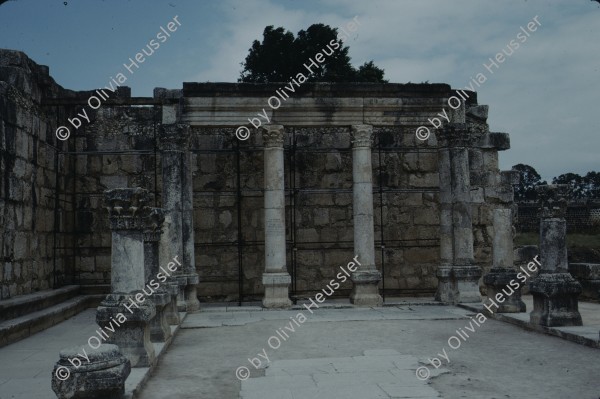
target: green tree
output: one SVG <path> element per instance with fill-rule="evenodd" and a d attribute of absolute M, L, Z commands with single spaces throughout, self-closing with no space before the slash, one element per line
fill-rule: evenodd
<path fill-rule="evenodd" d="M 519 172 L 520 178 L 519 184 L 515 186 L 515 201 L 519 202 L 526 201 L 537 201 L 537 196 L 535 186 L 548 184 L 546 182 L 541 180 L 541 177 L 537 171 L 531 166 L 524 164 L 516 164 L 511 169 Z"/>
<path fill-rule="evenodd" d="M 584 178 L 577 174 L 568 172 L 552 179 L 552 184 L 564 184 L 569 185 L 569 200 L 574 200 L 587 198 L 587 190 Z"/>
<path fill-rule="evenodd" d="M 373 61 L 367 62 L 356 70 L 350 63 L 349 48 L 337 39 L 337 29 L 323 24 L 313 24 L 308 29 L 299 31 L 296 37 L 290 32 L 281 27 L 275 29 L 272 25 L 264 29 L 262 42 L 254 41 L 244 62 L 240 64 L 243 66 L 238 82 L 264 83 L 273 82 L 288 82 L 299 73 L 303 73 L 307 77 L 307 81 L 320 82 L 388 82 L 383 79 L 384 70 L 374 65 Z M 310 64 L 310 59 L 314 60 L 317 53 L 322 53 L 326 60 L 321 63 L 316 62 L 321 68 L 311 67 L 314 74 L 310 75 L 303 64 Z"/>

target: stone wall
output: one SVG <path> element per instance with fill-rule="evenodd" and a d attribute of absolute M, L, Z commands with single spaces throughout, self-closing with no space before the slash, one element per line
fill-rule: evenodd
<path fill-rule="evenodd" d="M 566 217 L 568 233 L 597 233 L 600 228 L 600 206 L 597 201 L 591 201 L 587 203 L 569 203 L 567 210 Z M 538 212 L 538 205 L 534 203 L 518 203 L 518 216 L 517 231 L 522 232 L 538 232 L 539 228 L 540 220 Z"/>
<path fill-rule="evenodd" d="M 56 85 L 48 73 L 48 68 L 34 63 L 21 52 L 0 49 L 0 231 L 0 300 L 71 282 L 74 266 L 71 250 L 71 234 L 73 230 L 72 209 L 73 205 L 64 190 L 71 182 L 67 175 L 56 171 L 66 171 L 72 169 L 72 159 L 58 154 L 67 146 L 55 138 L 56 119 L 65 115 L 65 107 L 47 108 L 42 105 L 42 98 L 56 96 L 66 97 L 70 94 Z"/>
<path fill-rule="evenodd" d="M 191 124 L 194 203 L 195 264 L 200 278 L 197 294 L 207 300 L 237 299 L 241 287 L 245 300 L 262 297 L 261 276 L 264 270 L 263 181 L 263 149 L 261 136 L 253 130 L 249 141 L 235 139 L 235 128 L 266 105 L 266 99 L 276 91 L 274 85 L 184 84 L 183 90 L 156 89 L 154 98 L 131 98 L 126 87 L 92 114 L 92 122 L 78 130 L 64 143 L 55 139 L 54 130 L 82 107 L 91 92 L 70 92 L 58 88 L 41 99 L 42 108 L 23 113 L 38 124 L 19 128 L 33 138 L 31 144 L 3 152 L 13 154 L 36 173 L 35 198 L 9 197 L 2 183 L 2 200 L 25 213 L 36 211 L 36 217 L 3 228 L 3 236 L 13 239 L 1 247 L 19 253 L 21 264 L 31 264 L 27 277 L 6 276 L 7 265 L 18 258 L 4 254 L 3 286 L 14 286 L 12 295 L 53 285 L 48 273 L 54 246 L 57 250 L 57 285 L 73 282 L 85 285 L 110 283 L 110 232 L 101 193 L 110 188 L 140 186 L 155 194 L 155 206 L 162 205 L 162 168 L 157 136 L 164 112 L 177 112 L 179 121 Z M 353 257 L 351 124 L 365 123 L 374 125 L 373 168 L 376 264 L 384 273 L 386 294 L 433 296 L 437 285 L 436 271 L 439 264 L 439 183 L 437 145 L 434 135 L 425 143 L 415 139 L 415 127 L 428 124 L 427 118 L 441 111 L 453 91 L 444 84 L 307 85 L 298 90 L 297 97 L 277 111 L 268 110 L 271 119 L 285 127 L 286 234 L 288 268 L 293 276 L 292 294 L 305 297 L 325 287 L 340 267 Z M 467 123 L 487 132 L 481 144 L 469 150 L 476 263 L 486 271 L 491 267 L 491 213 L 502 193 L 497 188 L 502 178 L 498 169 L 498 151 L 509 147 L 506 135 L 490 133 L 476 101 L 476 94 L 472 92 L 467 108 L 479 110 L 467 112 Z M 59 180 L 55 188 L 53 163 L 55 153 L 46 151 L 43 162 L 32 155 L 35 137 L 59 148 Z M 56 244 L 50 240 L 53 231 L 54 193 L 59 193 L 60 221 Z M 22 191 L 32 184 L 31 175 L 6 175 Z M 4 141 L 22 140 L 15 127 L 10 134 L 3 132 Z M 42 69 L 25 71 L 23 76 L 48 76 L 47 71 Z M 347 282 L 336 294 L 347 297 L 351 286 Z M 7 101 L 10 83 L 0 97 L 0 101 Z M 32 91 L 24 93 L 25 101 L 34 101 Z M 9 119 L 3 110 L 3 130 Z M 45 248 L 39 248 L 40 237 L 44 237 Z M 15 241 L 19 233 L 28 239 Z M 47 115 L 45 123 L 39 115 Z"/>

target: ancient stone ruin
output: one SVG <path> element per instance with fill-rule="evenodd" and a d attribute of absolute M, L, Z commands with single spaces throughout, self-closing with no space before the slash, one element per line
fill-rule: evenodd
<path fill-rule="evenodd" d="M 498 166 L 498 151 L 509 149 L 508 134 L 489 132 L 486 106 L 477 104 L 476 92 L 466 92 L 466 102 L 454 111 L 448 105 L 448 98 L 458 94 L 445 84 L 316 84 L 304 87 L 274 111 L 265 101 L 276 92 L 277 85 L 186 83 L 178 90 L 156 89 L 153 98 L 130 97 L 128 88 L 121 87 L 97 110 L 91 109 L 86 100 L 96 92 L 73 92 L 59 87 L 44 68 L 17 51 L 2 51 L 2 125 L 4 173 L 1 186 L 5 215 L 4 257 L 6 278 L 2 283 L 2 299 L 71 283 L 93 288 L 111 282 L 111 232 L 103 205 L 104 190 L 138 186 L 153 194 L 152 204 L 165 210 L 159 265 L 178 255 L 184 261 L 175 278 L 178 289 L 177 304 L 179 311 L 198 309 L 198 300 L 219 301 L 265 300 L 267 306 L 284 306 L 321 289 L 334 277 L 338 267 L 358 254 L 363 266 L 334 293 L 358 303 L 377 304 L 380 296 L 401 295 L 435 296 L 445 302 L 479 301 L 480 276 L 492 267 L 494 210 L 512 202 L 512 192 Z M 424 141 L 417 139 L 414 131 L 438 113 L 449 115 L 450 123 Z M 235 128 L 255 118 L 264 126 L 262 131 L 253 129 L 247 141 L 236 138 Z M 76 130 L 68 123 L 84 106 L 92 119 Z M 68 140 L 57 140 L 54 131 L 63 124 L 72 130 Z"/>

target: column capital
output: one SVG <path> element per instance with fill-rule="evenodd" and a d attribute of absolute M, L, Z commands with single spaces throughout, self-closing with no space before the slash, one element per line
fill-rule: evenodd
<path fill-rule="evenodd" d="M 567 197 L 568 199 L 568 194 L 569 186 L 565 184 L 558 184 L 554 185 L 549 185 L 537 186 L 536 189 L 538 196 L 540 216 L 543 218 L 565 218 L 568 204 Z"/>
<path fill-rule="evenodd" d="M 264 147 L 283 147 L 284 131 L 284 127 L 281 125 L 265 125 L 261 128 L 263 137 Z"/>
<path fill-rule="evenodd" d="M 118 188 L 104 191 L 105 206 L 109 213 L 109 217 L 111 230 L 138 230 L 142 231 L 144 227 L 143 219 L 148 216 L 149 208 L 147 205 L 150 199 L 148 191 L 139 187 L 137 188 Z"/>
<path fill-rule="evenodd" d="M 366 147 L 370 148 L 372 145 L 372 138 L 373 126 L 371 125 L 362 124 L 358 125 L 351 125 L 351 140 L 353 148 L 362 147 Z"/>
<path fill-rule="evenodd" d="M 150 208 L 147 216 L 143 219 L 144 227 L 144 242 L 156 242 L 160 241 L 160 236 L 162 232 L 162 226 L 165 219 L 164 212 L 162 208 L 155 208 Z"/>
<path fill-rule="evenodd" d="M 189 148 L 190 142 L 190 126 L 186 124 L 164 124 L 160 126 L 159 133 L 159 146 L 161 151 L 171 151 L 184 152 Z"/>
<path fill-rule="evenodd" d="M 443 128 L 436 131 L 436 137 L 441 147 L 453 148 L 468 147 L 474 146 L 475 138 L 465 123 L 448 123 Z"/>

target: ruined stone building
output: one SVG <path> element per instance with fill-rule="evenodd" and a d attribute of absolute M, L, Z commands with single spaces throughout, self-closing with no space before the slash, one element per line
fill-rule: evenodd
<path fill-rule="evenodd" d="M 476 92 L 462 92 L 469 97 L 456 111 L 447 105 L 450 97 L 459 95 L 447 84 L 305 84 L 275 110 L 266 102 L 280 87 L 275 84 L 185 83 L 181 89 L 155 89 L 153 97 L 131 97 L 128 87 L 121 87 L 98 107 L 87 99 L 103 92 L 65 90 L 52 79 L 47 66 L 38 65 L 21 52 L 2 50 L 0 54 L 0 210 L 1 241 L 0 282 L 2 299 L 75 283 L 90 292 L 99 292 L 111 282 L 111 232 L 103 198 L 104 190 L 125 187 L 141 187 L 152 193 L 152 206 L 168 208 L 169 196 L 179 189 L 182 200 L 173 205 L 181 215 L 180 232 L 162 242 L 185 261 L 189 278 L 187 284 L 194 286 L 200 301 L 234 301 L 261 300 L 265 289 L 265 228 L 273 217 L 265 209 L 265 191 L 278 190 L 284 194 L 285 225 L 273 225 L 270 235 L 284 258 L 289 280 L 282 278 L 278 284 L 288 286 L 290 299 L 305 298 L 321 290 L 356 253 L 355 240 L 363 240 L 374 259 L 373 277 L 368 282 L 383 296 L 428 296 L 451 302 L 472 294 L 492 263 L 492 213 L 497 207 L 511 208 L 513 174 L 498 169 L 498 151 L 509 149 L 508 134 L 490 132 L 487 123 L 487 106 L 478 104 Z M 276 179 L 283 169 L 284 188 L 265 187 L 265 155 Z M 427 119 L 444 112 L 452 122 L 436 132 Z M 90 119 L 77 128 L 67 122 L 84 109 Z M 349 298 L 354 284 L 349 278 L 334 295 Z M 235 136 L 237 126 L 250 126 L 250 138 L 242 141 Z M 419 126 L 429 126 L 433 134 L 421 141 L 414 133 Z M 54 132 L 61 126 L 70 127 L 70 137 L 60 141 Z M 247 121 L 258 117 L 264 126 L 255 130 Z M 355 196 L 357 186 L 364 190 L 364 196 Z M 264 111 L 269 120 L 256 116 Z M 270 147 L 282 149 L 270 154 Z M 372 234 L 368 225 L 372 216 Z"/>

